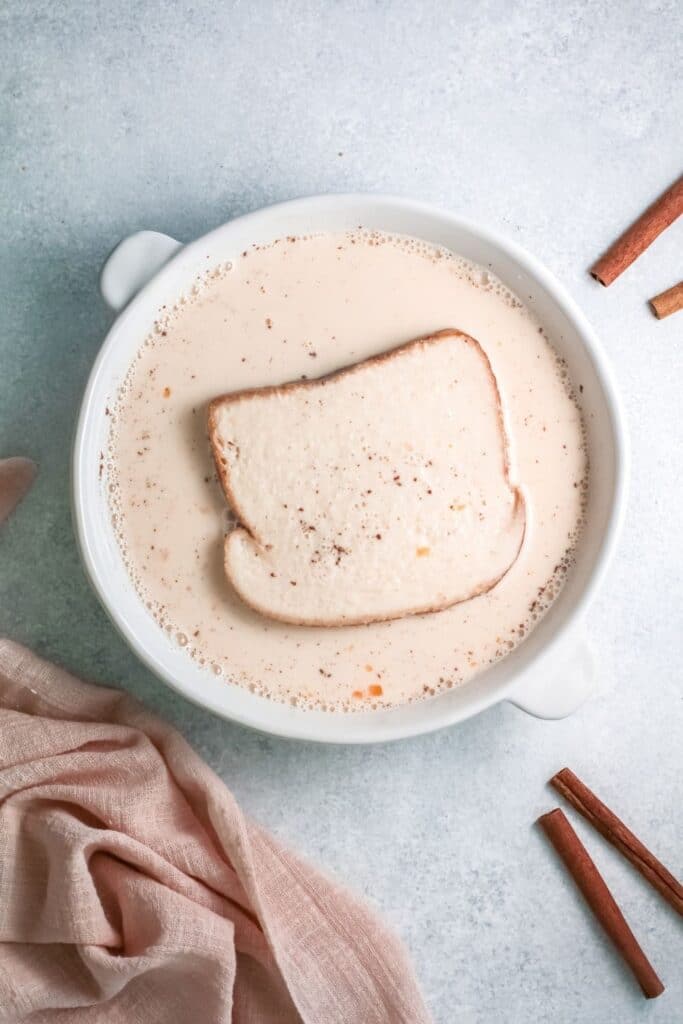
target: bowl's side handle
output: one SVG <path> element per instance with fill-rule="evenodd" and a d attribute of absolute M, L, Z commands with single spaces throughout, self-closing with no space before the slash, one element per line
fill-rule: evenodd
<path fill-rule="evenodd" d="M 116 312 L 124 308 L 134 296 L 164 265 L 182 246 L 182 243 L 162 233 L 147 230 L 138 232 L 122 240 L 113 250 L 103 265 L 100 275 L 100 291 L 106 303 Z"/>
<path fill-rule="evenodd" d="M 558 719 L 566 717 L 578 709 L 596 690 L 595 658 L 587 639 L 580 633 L 575 633 L 553 658 L 544 659 L 541 665 L 535 666 L 527 673 L 523 673 L 507 697 L 510 702 L 533 716 L 545 719 Z"/>

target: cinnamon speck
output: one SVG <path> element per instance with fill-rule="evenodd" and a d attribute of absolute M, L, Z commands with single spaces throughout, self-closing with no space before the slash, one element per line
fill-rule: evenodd
<path fill-rule="evenodd" d="M 331 546 L 335 554 L 335 565 L 339 566 L 341 562 L 342 556 L 350 554 L 349 550 L 340 545 L 335 543 Z"/>
<path fill-rule="evenodd" d="M 167 386 L 164 388 L 162 393 L 164 398 L 169 398 L 171 395 L 171 388 Z"/>

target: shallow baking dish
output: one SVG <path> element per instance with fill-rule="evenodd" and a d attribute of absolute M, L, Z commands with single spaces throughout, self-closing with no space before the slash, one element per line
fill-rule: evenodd
<path fill-rule="evenodd" d="M 327 195 L 278 204 L 228 222 L 188 246 L 157 232 L 142 231 L 122 241 L 108 259 L 101 274 L 101 294 L 118 314 L 95 361 L 82 399 L 73 454 L 73 503 L 75 528 L 84 567 L 107 613 L 137 655 L 165 683 L 199 705 L 242 724 L 282 736 L 326 742 L 359 743 L 383 741 L 414 735 L 457 723 L 504 699 L 537 716 L 557 719 L 577 708 L 593 687 L 591 654 L 582 636 L 581 623 L 603 579 L 616 545 L 625 506 L 628 460 L 622 408 L 605 355 L 590 325 L 564 289 L 536 259 L 502 237 L 443 211 L 406 199 L 369 195 Z M 107 449 L 109 425 L 105 410 L 111 404 L 133 357 L 164 303 L 172 303 L 209 264 L 226 261 L 253 243 L 265 243 L 282 236 L 349 230 L 361 225 L 366 229 L 411 235 L 445 247 L 493 270 L 511 289 L 521 295 L 546 328 L 556 350 L 566 360 L 572 379 L 580 380 L 590 462 L 590 482 L 586 523 L 573 571 L 546 616 L 515 651 L 465 685 L 419 703 L 359 713 L 325 712 L 293 707 L 258 696 L 200 667 L 175 646 L 148 612 L 127 575 L 110 519 L 105 480 L 100 479 L 100 452 Z"/>

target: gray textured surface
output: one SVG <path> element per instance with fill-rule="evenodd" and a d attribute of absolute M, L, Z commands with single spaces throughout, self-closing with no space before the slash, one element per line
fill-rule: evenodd
<path fill-rule="evenodd" d="M 42 465 L 38 486 L 0 538 L 0 628 L 91 678 L 123 684 L 176 723 L 260 821 L 371 899 L 406 939 L 437 1023 L 677 1021 L 683 1017 L 680 924 L 666 905 L 598 837 L 579 827 L 669 989 L 662 998 L 648 1005 L 600 935 L 532 823 L 556 802 L 543 783 L 563 763 L 571 764 L 680 872 L 682 855 L 681 598 L 680 366 L 683 314 L 658 324 L 643 300 L 682 277 L 683 222 L 666 234 L 624 278 L 606 292 L 589 280 L 584 268 L 626 221 L 680 172 L 683 111 L 681 84 L 683 17 L 678 3 L 433 3 L 386 2 L 228 3 L 6 2 L 0 12 L 5 52 L 1 67 L 3 141 L 0 183 L 2 316 L 0 327 L 0 454 L 30 454 Z M 79 395 L 109 318 L 97 294 L 97 269 L 117 238 L 147 226 L 190 240 L 225 219 L 277 199 L 339 190 L 383 190 L 430 200 L 504 231 L 544 260 L 567 284 L 605 340 L 626 400 L 633 440 L 633 488 L 621 551 L 589 624 L 602 664 L 603 694 L 561 724 L 539 722 L 503 705 L 451 731 L 381 749 L 325 749 L 271 740 L 217 720 L 173 696 L 135 661 L 98 607 L 80 571 L 69 519 L 69 444 Z"/>

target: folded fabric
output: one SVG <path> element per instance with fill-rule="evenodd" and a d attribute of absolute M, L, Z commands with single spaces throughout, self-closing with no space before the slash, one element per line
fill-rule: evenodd
<path fill-rule="evenodd" d="M 21 457 L 13 457 L 0 460 L 0 524 L 4 521 L 29 490 L 36 476 L 37 468 L 31 460 Z"/>
<path fill-rule="evenodd" d="M 426 1024 L 429 1019 L 403 947 L 363 904 L 274 841 L 267 833 L 246 819 L 224 784 L 175 731 L 121 692 L 85 684 L 14 643 L 0 640 L 0 1022 L 41 1024 L 212 1024 L 218 1022 L 241 1024 Z"/>

